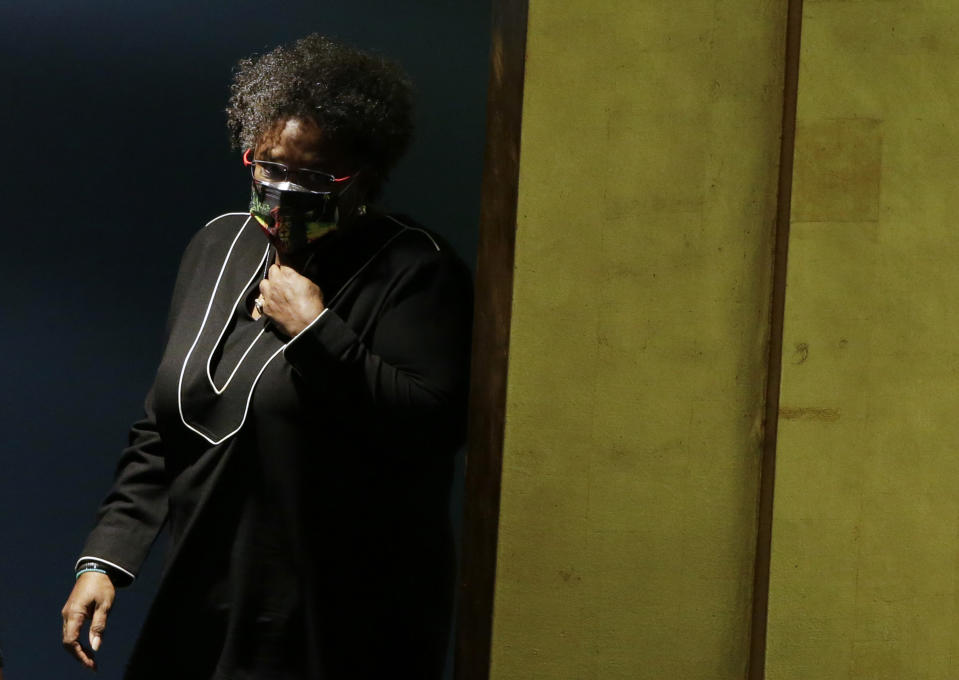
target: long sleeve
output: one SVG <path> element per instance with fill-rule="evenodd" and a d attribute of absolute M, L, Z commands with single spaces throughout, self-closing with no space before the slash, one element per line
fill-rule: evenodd
<path fill-rule="evenodd" d="M 461 263 L 439 251 L 422 259 L 399 276 L 367 345 L 333 309 L 328 309 L 290 342 L 284 351 L 285 357 L 306 382 L 323 391 L 355 413 L 359 410 L 374 417 L 369 422 L 398 424 L 404 430 L 414 425 L 427 432 L 461 427 L 468 381 L 472 311 L 472 292 L 469 272 Z"/>
<path fill-rule="evenodd" d="M 117 465 L 114 484 L 99 508 L 96 525 L 86 540 L 78 563 L 88 558 L 98 559 L 118 571 L 111 572 L 120 577 L 122 586 L 124 575 L 132 581 L 145 558 L 166 518 L 168 505 L 167 486 L 161 439 L 156 427 L 156 420 L 153 405 L 153 388 L 146 396 L 143 417 L 131 427 L 128 446 L 123 450 Z"/>
<path fill-rule="evenodd" d="M 112 579 L 120 585 L 127 585 L 133 581 L 166 519 L 168 510 L 168 486 L 162 442 L 157 426 L 153 384 L 145 396 L 143 416 L 131 426 L 127 446 L 122 452 L 116 467 L 113 485 L 100 505 L 95 526 L 88 536 L 75 566 L 88 558 L 100 561 L 107 566 Z M 197 265 L 202 230 L 194 236 L 181 259 L 164 332 L 164 344 L 168 341 L 173 322 L 190 287 L 191 276 Z"/>

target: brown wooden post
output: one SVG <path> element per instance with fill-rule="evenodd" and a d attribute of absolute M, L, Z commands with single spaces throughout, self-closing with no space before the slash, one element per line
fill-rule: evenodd
<path fill-rule="evenodd" d="M 763 452 L 759 498 L 756 554 L 755 558 L 748 680 L 760 680 L 764 679 L 769 592 L 774 490 L 785 311 L 785 298 L 797 106 L 802 15 L 802 0 L 788 0 L 786 31 L 784 92 L 776 225 L 773 259 L 773 283 L 770 318 L 770 332 L 764 422 Z"/>
<path fill-rule="evenodd" d="M 486 680 L 489 675 L 493 604 L 511 314 L 527 23 L 528 0 L 492 0 L 491 63 L 477 267 L 470 406 L 462 555 L 455 666 L 456 680 Z"/>

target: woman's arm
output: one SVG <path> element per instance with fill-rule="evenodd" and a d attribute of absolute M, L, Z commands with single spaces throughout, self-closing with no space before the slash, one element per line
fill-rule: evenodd
<path fill-rule="evenodd" d="M 95 527 L 88 536 L 77 563 L 91 559 L 106 563 L 118 585 L 123 586 L 132 582 L 166 518 L 168 505 L 168 488 L 161 439 L 156 426 L 152 387 L 145 400 L 143 417 L 132 425 L 129 435 L 128 445 L 122 452 L 116 467 L 114 483 L 99 508 Z"/>
<path fill-rule="evenodd" d="M 90 621 L 89 642 L 94 653 L 98 649 L 115 596 L 115 586 L 131 584 L 167 516 L 167 489 L 160 437 L 156 430 L 152 388 L 146 397 L 144 417 L 135 423 L 130 431 L 129 444 L 122 453 L 118 464 L 114 483 L 99 509 L 96 526 L 88 536 L 78 562 L 94 560 L 104 563 L 110 571 L 109 576 L 93 571 L 80 574 L 62 610 L 62 644 L 67 651 L 88 668 L 97 669 L 94 657 L 78 642 L 84 622 Z"/>
<path fill-rule="evenodd" d="M 463 412 L 468 381 L 472 319 L 472 287 L 469 272 L 460 262 L 442 253 L 436 253 L 413 266 L 399 278 L 367 344 L 363 342 L 348 324 L 332 309 L 327 309 L 311 324 L 296 335 L 284 350 L 285 357 L 306 382 L 321 388 L 336 402 L 378 417 L 375 422 L 397 422 L 407 425 L 447 426 L 449 418 L 459 419 Z"/>
<path fill-rule="evenodd" d="M 117 464 L 114 482 L 98 511 L 96 525 L 87 538 L 75 567 L 84 561 L 96 560 L 108 574 L 91 571 L 78 575 L 75 585 L 62 610 L 62 644 L 67 651 L 87 667 L 96 669 L 94 657 L 79 642 L 81 629 L 86 621 L 90 621 L 89 641 L 92 649 L 97 651 L 115 595 L 115 587 L 127 585 L 132 582 L 167 517 L 168 505 L 168 487 L 162 441 L 157 426 L 153 386 L 145 397 L 143 417 L 131 426 L 127 447 L 122 452 Z M 201 231 L 191 241 L 182 258 L 167 319 L 164 342 L 168 339 L 173 320 L 189 287 L 189 279 L 197 264 Z"/>
<path fill-rule="evenodd" d="M 148 391 L 144 401 L 143 415 L 130 429 L 127 447 L 122 451 L 116 467 L 114 483 L 98 509 L 95 527 L 88 536 L 76 564 L 91 559 L 106 563 L 111 578 L 120 586 L 132 583 L 166 518 L 168 505 L 168 486 L 162 440 L 157 427 L 155 407 L 155 383 Z M 191 286 L 194 272 L 201 266 L 205 253 L 207 230 L 201 230 L 192 237 L 181 259 L 172 295 L 164 332 L 164 344 L 168 342 L 173 323 Z"/>

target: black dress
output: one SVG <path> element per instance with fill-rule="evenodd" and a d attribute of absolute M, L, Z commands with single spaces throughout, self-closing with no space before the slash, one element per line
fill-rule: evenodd
<path fill-rule="evenodd" d="M 304 272 L 322 288 L 328 310 L 291 341 L 264 319 L 252 320 L 248 306 L 273 255 L 258 226 L 245 213 L 220 216 L 195 235 L 183 256 L 172 300 L 165 351 L 145 405 L 145 416 L 135 427 L 81 556 L 103 559 L 134 576 L 165 521 L 172 537 L 161 582 L 128 666 L 126 678 L 230 679 L 271 678 L 439 678 L 450 626 L 454 563 L 447 507 L 453 459 L 464 433 L 472 307 L 470 272 L 433 234 L 387 217 L 373 217 L 320 239 Z"/>

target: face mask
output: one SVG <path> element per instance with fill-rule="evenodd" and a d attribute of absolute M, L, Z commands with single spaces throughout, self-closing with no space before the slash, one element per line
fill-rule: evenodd
<path fill-rule="evenodd" d="M 296 186 L 289 182 L 269 184 L 254 179 L 251 190 L 250 213 L 257 221 L 267 237 L 280 253 L 290 253 L 303 249 L 337 227 L 338 213 L 336 196 L 329 193 L 316 193 L 297 190 Z"/>

